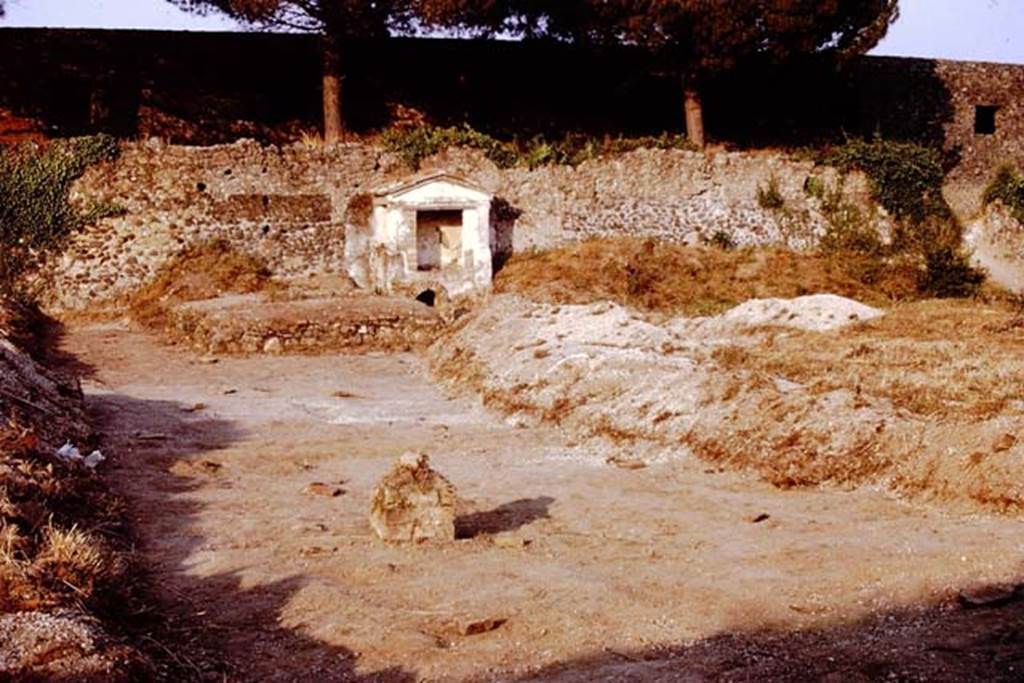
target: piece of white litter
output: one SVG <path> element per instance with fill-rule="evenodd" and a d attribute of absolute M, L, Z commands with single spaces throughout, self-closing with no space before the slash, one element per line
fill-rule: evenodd
<path fill-rule="evenodd" d="M 106 460 L 106 458 L 100 450 L 95 450 L 83 459 L 83 463 L 86 467 L 93 469 Z"/>
<path fill-rule="evenodd" d="M 83 460 L 83 457 L 78 449 L 69 441 L 56 451 L 56 457 L 61 460 L 69 462 L 79 462 Z"/>
<path fill-rule="evenodd" d="M 100 450 L 95 450 L 87 456 L 83 456 L 77 447 L 69 441 L 55 452 L 55 456 L 61 461 L 73 463 L 80 463 L 92 470 L 107 459 Z"/>

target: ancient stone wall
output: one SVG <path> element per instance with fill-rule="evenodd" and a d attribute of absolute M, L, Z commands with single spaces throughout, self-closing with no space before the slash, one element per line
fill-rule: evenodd
<path fill-rule="evenodd" d="M 345 213 L 351 198 L 408 176 L 410 172 L 397 158 L 372 146 L 352 144 L 329 148 L 298 145 L 276 147 L 247 142 L 211 147 L 172 146 L 154 142 L 126 144 L 119 160 L 92 168 L 73 188 L 76 201 L 106 201 L 124 207 L 124 216 L 108 218 L 78 234 L 49 270 L 49 299 L 55 306 L 76 308 L 126 295 L 150 278 L 167 259 L 188 244 L 215 238 L 225 239 L 241 249 L 264 257 L 278 276 L 290 277 L 345 270 Z M 436 167 L 460 174 L 494 194 L 501 208 L 498 263 L 511 251 L 520 252 L 599 234 L 647 235 L 695 243 L 726 235 L 735 244 L 785 243 L 798 248 L 809 246 L 825 227 L 816 202 L 804 190 L 808 176 L 824 174 L 831 183 L 835 176 L 807 162 L 771 154 L 733 153 L 705 154 L 671 150 L 640 150 L 624 155 L 570 166 L 500 169 L 473 150 L 453 149 L 426 161 L 424 172 Z M 781 209 L 761 208 L 757 190 L 774 182 L 786 203 Z"/>

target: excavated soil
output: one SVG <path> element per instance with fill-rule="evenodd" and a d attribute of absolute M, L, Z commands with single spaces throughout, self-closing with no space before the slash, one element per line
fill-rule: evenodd
<path fill-rule="evenodd" d="M 618 451 L 614 459 L 679 460 L 693 455 L 711 464 L 755 472 L 780 488 L 828 486 L 847 488 L 878 485 L 915 499 L 936 502 L 958 510 L 1024 514 L 1024 445 L 1016 436 L 1024 431 L 1024 368 L 1019 361 L 1023 345 L 1010 313 L 973 304 L 925 301 L 887 315 L 854 301 L 827 294 L 786 300 L 751 300 L 719 316 L 654 322 L 615 304 L 567 305 L 538 304 L 514 296 L 500 296 L 454 327 L 431 351 L 432 366 L 439 375 L 526 424 L 558 424 L 578 439 L 603 439 Z"/>
<path fill-rule="evenodd" d="M 861 680 L 1019 680 L 1024 661 L 1024 607 L 1013 590 L 992 590 L 1022 581 L 1021 522 L 1007 517 L 959 514 L 898 500 L 881 490 L 781 490 L 755 478 L 710 467 L 686 454 L 640 464 L 605 457 L 622 454 L 553 426 L 521 427 L 481 408 L 475 400 L 448 398 L 430 381 L 421 360 L 409 355 L 232 358 L 213 363 L 117 324 L 72 328 L 64 346 L 96 370 L 84 384 L 89 412 L 112 459 L 105 476 L 126 499 L 141 562 L 149 569 L 156 608 L 171 635 L 163 643 L 178 680 L 222 676 L 229 680 Z M 376 539 L 366 519 L 374 486 L 402 451 L 423 450 L 463 497 L 454 545 L 389 546 Z M 505 347 L 506 363 L 523 355 Z"/>

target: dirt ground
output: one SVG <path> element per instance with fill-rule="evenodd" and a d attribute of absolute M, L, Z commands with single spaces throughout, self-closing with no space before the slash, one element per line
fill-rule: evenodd
<path fill-rule="evenodd" d="M 1019 680 L 1024 666 L 1024 604 L 1009 592 L 970 610 L 956 600 L 961 590 L 1024 582 L 1024 546 L 1020 520 L 994 516 L 960 516 L 898 501 L 882 491 L 781 491 L 751 477 L 716 470 L 684 457 L 633 470 L 609 466 L 600 453 L 551 428 L 520 428 L 464 399 L 448 399 L 430 380 L 422 360 L 411 355 L 227 358 L 212 362 L 115 323 L 73 325 L 62 343 L 89 371 L 83 382 L 90 413 L 110 457 L 104 475 L 126 500 L 162 629 L 161 644 L 179 679 L 280 680 L 881 680 Z M 467 502 L 454 546 L 389 547 L 374 539 L 366 518 L 373 486 L 401 452 L 424 449 Z M 484 619 L 497 628 L 475 635 L 462 635 Z"/>

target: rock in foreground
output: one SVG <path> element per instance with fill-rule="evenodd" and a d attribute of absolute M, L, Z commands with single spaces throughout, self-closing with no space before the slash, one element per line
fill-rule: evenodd
<path fill-rule="evenodd" d="M 444 477 L 430 467 L 428 455 L 422 453 L 406 452 L 380 482 L 374 494 L 369 518 L 371 526 L 381 539 L 390 542 L 416 542 L 426 540 L 453 541 L 455 536 L 455 514 L 456 496 L 454 486 Z"/>

